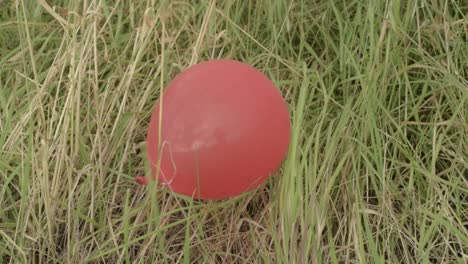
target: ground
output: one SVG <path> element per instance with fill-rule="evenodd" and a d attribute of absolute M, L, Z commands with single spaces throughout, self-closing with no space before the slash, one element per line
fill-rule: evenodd
<path fill-rule="evenodd" d="M 0 4 L 0 262 L 9 263 L 374 263 L 466 263 L 468 259 L 468 197 L 468 43 L 467 2 L 460 0 L 357 1 L 307 0 L 275 1 L 153 1 L 90 1 L 2 0 Z M 251 64 L 268 76 L 281 90 L 291 112 L 292 134 L 289 154 L 280 170 L 258 189 L 237 198 L 215 202 L 195 201 L 173 194 L 160 186 L 142 187 L 132 177 L 147 173 L 145 137 L 151 111 L 162 90 L 175 75 L 195 63 L 212 58 L 231 58 Z"/>

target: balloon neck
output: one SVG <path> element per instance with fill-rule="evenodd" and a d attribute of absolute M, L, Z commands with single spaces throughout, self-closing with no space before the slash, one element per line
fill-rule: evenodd
<path fill-rule="evenodd" d="M 139 183 L 139 184 L 146 185 L 148 184 L 148 181 L 145 176 L 135 176 L 135 181 Z"/>

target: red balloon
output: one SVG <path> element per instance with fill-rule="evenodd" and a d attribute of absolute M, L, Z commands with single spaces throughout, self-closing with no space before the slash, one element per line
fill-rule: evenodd
<path fill-rule="evenodd" d="M 290 139 L 290 124 L 288 108 L 279 91 L 265 75 L 251 66 L 237 61 L 224 59 L 206 61 L 193 66 L 179 74 L 168 86 L 162 97 L 162 117 L 160 121 L 160 102 L 158 101 L 153 111 L 148 131 L 147 140 L 148 158 L 151 165 L 153 176 L 158 178 L 159 182 L 177 193 L 195 198 L 208 199 L 220 199 L 232 197 L 254 189 L 262 183 L 280 166 L 286 155 Z M 140 183 L 146 184 L 146 178 L 138 177 Z M 159 133 L 161 123 L 161 140 L 159 143 Z M 156 170 L 159 163 L 161 170 Z"/>

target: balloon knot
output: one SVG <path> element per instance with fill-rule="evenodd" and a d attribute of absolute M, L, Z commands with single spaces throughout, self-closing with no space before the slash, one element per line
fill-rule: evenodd
<path fill-rule="evenodd" d="M 146 185 L 147 185 L 148 181 L 147 183 L 147 180 L 145 176 L 135 176 L 135 181 L 139 183 L 139 184 Z"/>

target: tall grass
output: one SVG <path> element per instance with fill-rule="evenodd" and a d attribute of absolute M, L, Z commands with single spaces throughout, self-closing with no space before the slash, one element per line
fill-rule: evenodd
<path fill-rule="evenodd" d="M 0 2 L 0 262 L 5 263 L 176 263 L 465 263 L 468 259 L 468 199 L 468 43 L 467 3 L 460 0 L 356 1 L 305 1 L 127 1 L 15 0 Z M 147 174 L 144 140 L 151 110 L 164 87 L 175 75 L 194 63 L 213 58 L 233 58 L 253 65 L 273 80 L 287 100 L 291 111 L 292 139 L 288 157 L 281 169 L 260 189 L 236 198 L 219 202 L 198 202 L 176 195 L 158 186 L 142 187 L 133 182 L 133 176 Z"/>

